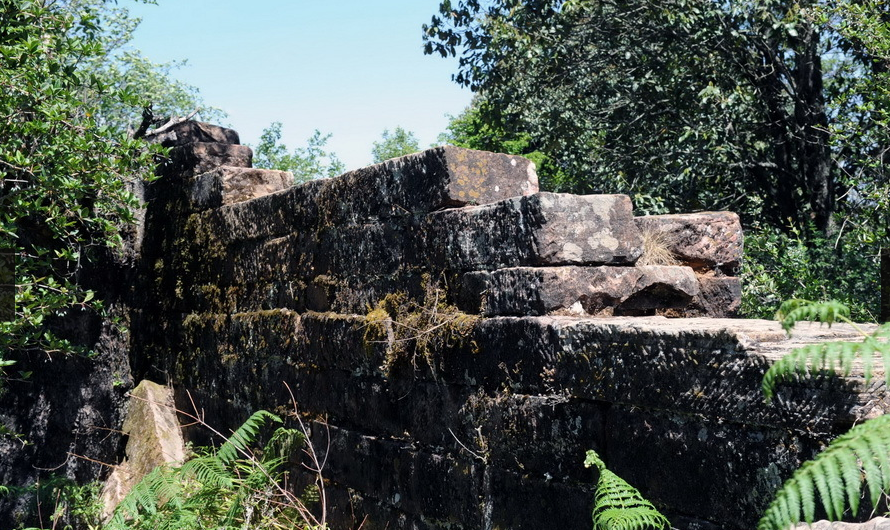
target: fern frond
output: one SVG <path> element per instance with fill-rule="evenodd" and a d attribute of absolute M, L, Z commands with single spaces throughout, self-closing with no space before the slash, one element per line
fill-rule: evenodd
<path fill-rule="evenodd" d="M 234 487 L 235 480 L 231 473 L 219 458 L 214 455 L 206 456 L 195 458 L 185 463 L 181 468 L 181 472 L 184 477 L 192 477 L 200 483 L 207 487 L 228 489 Z"/>
<path fill-rule="evenodd" d="M 793 299 L 783 302 L 775 315 L 775 319 L 780 321 L 783 328 L 789 335 L 791 330 L 798 321 L 816 321 L 830 325 L 839 320 L 847 320 L 850 315 L 850 308 L 838 301 L 817 302 L 801 299 Z"/>
<path fill-rule="evenodd" d="M 820 502 L 830 520 L 839 520 L 848 507 L 854 516 L 858 513 L 859 501 L 863 488 L 867 484 L 871 506 L 877 506 L 882 495 L 890 489 L 890 415 L 883 415 L 860 424 L 836 439 L 814 459 L 805 463 L 782 487 L 758 524 L 758 530 L 782 530 L 801 522 L 801 511 L 806 522 L 811 523 L 815 516 L 815 492 L 818 491 Z"/>
<path fill-rule="evenodd" d="M 594 530 L 627 530 L 660 529 L 669 528 L 669 521 L 647 500 L 642 497 L 638 491 L 620 477 L 608 469 L 595 451 L 589 450 L 584 465 L 588 467 L 592 465 L 598 468 L 600 475 L 595 495 L 595 502 L 592 514 L 594 526 Z"/>
<path fill-rule="evenodd" d="M 237 459 L 239 453 L 245 451 L 249 445 L 255 441 L 258 431 L 268 420 L 277 423 L 282 423 L 281 418 L 265 410 L 258 410 L 247 419 L 226 441 L 217 452 L 217 456 L 224 465 L 229 465 Z"/>
<path fill-rule="evenodd" d="M 876 359 L 885 367 L 890 365 L 890 325 L 884 324 L 873 333 L 867 336 L 860 342 L 833 342 L 809 345 L 795 349 L 771 366 L 764 376 L 762 382 L 762 388 L 768 402 L 774 396 L 775 388 L 779 383 L 822 371 L 833 371 L 845 375 L 849 375 L 856 360 L 861 359 L 866 385 L 873 375 Z M 890 372 L 885 371 L 885 378 L 890 385 Z"/>

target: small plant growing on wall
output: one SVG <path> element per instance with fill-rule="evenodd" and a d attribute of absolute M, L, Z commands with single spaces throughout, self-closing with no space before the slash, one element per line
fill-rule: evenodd
<path fill-rule="evenodd" d="M 592 512 L 593 524 L 593 530 L 657 530 L 670 528 L 670 524 L 666 517 L 662 514 L 632 486 L 623 479 L 608 469 L 603 461 L 595 451 L 589 449 L 584 463 L 585 467 L 596 467 L 600 473 L 596 488 L 594 508 Z"/>

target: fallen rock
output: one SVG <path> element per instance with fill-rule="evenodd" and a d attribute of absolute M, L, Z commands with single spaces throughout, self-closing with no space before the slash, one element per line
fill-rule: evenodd
<path fill-rule="evenodd" d="M 690 266 L 699 271 L 705 271 L 717 269 L 732 275 L 738 267 L 742 256 L 743 246 L 743 235 L 738 215 L 731 212 L 702 212 L 691 214 L 678 214 L 636 217 L 636 224 L 642 232 L 653 232 L 667 234 L 666 241 L 668 248 L 682 264 Z"/>
<path fill-rule="evenodd" d="M 621 314 L 646 312 L 667 308 L 685 308 L 700 291 L 694 272 L 687 267 L 658 266 L 636 267 L 588 267 L 566 266 L 533 268 L 529 267 L 506 268 L 490 272 L 473 272 L 462 275 L 459 303 L 462 310 L 487 316 L 504 315 L 543 315 L 558 311 L 581 315 L 596 315 L 606 311 Z"/>
<path fill-rule="evenodd" d="M 112 473 L 106 482 L 100 497 L 103 505 L 103 517 L 108 520 L 120 502 L 140 480 L 157 467 L 166 464 L 179 464 L 185 460 L 185 447 L 174 407 L 173 389 L 143 379 L 130 394 L 131 398 L 129 408 L 122 430 L 130 436 L 125 450 L 127 457 Z"/>

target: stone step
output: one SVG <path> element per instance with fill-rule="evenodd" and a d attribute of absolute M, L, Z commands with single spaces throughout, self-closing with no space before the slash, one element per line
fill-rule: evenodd
<path fill-rule="evenodd" d="M 473 272 L 462 275 L 459 305 L 464 311 L 490 316 L 501 315 L 544 315 L 555 312 L 580 315 L 622 315 L 652 313 L 657 309 L 684 309 L 699 293 L 699 284 L 693 271 L 687 267 L 666 266 L 620 267 L 605 266 L 595 267 L 566 266 L 533 268 L 525 267 L 509 268 L 488 272 Z"/>
<path fill-rule="evenodd" d="M 626 195 L 589 195 L 583 196 L 542 192 L 530 196 L 508 199 L 489 205 L 448 210 L 431 214 L 424 219 L 425 233 L 424 248 L 433 269 L 455 271 L 491 270 L 509 267 L 561 265 L 629 265 L 634 263 L 642 253 L 642 237 L 633 219 L 631 201 Z"/>
<path fill-rule="evenodd" d="M 667 247 L 682 264 L 690 266 L 700 272 L 718 270 L 728 275 L 734 275 L 739 266 L 742 257 L 743 241 L 742 229 L 738 215 L 731 212 L 703 212 L 691 214 L 677 214 L 636 217 L 635 222 L 643 233 L 663 234 L 662 239 Z"/>
<path fill-rule="evenodd" d="M 162 177 L 175 180 L 190 178 L 223 166 L 250 168 L 252 164 L 252 151 L 248 146 L 215 142 L 194 142 L 173 147 L 170 151 L 169 158 L 160 164 L 155 173 Z"/>
<path fill-rule="evenodd" d="M 275 170 L 259 169 L 243 167 L 222 166 L 205 173 L 201 174 L 186 182 L 191 209 L 200 210 L 243 202 L 288 189 L 293 186 L 293 173 Z"/>

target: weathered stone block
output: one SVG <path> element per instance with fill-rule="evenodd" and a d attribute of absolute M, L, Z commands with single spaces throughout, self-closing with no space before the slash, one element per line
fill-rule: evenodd
<path fill-rule="evenodd" d="M 207 172 L 222 166 L 228 166 L 250 168 L 252 161 L 252 151 L 248 146 L 210 142 L 195 142 L 171 148 L 170 157 L 158 167 L 157 174 L 170 179 L 186 179 Z"/>
<path fill-rule="evenodd" d="M 685 312 L 685 316 L 707 316 L 720 318 L 737 316 L 741 303 L 742 292 L 740 279 L 736 277 L 724 276 L 699 275 L 698 280 L 700 288 L 699 292 Z"/>
<path fill-rule="evenodd" d="M 669 507 L 669 515 L 677 514 L 710 520 L 722 528 L 735 529 L 753 528 L 777 489 L 790 473 L 817 452 L 820 445 L 819 436 L 812 433 L 718 421 L 667 411 L 648 411 L 615 404 L 607 413 L 606 442 L 603 458 L 610 469 L 639 489 L 643 495 L 658 506 Z"/>
<path fill-rule="evenodd" d="M 530 196 L 505 200 L 490 205 L 457 209 L 434 213 L 425 218 L 425 245 L 429 261 L 434 268 L 458 271 L 485 270 L 522 266 L 615 264 L 633 264 L 642 252 L 640 233 L 633 221 L 630 198 L 623 195 L 594 195 L 582 196 L 548 193 L 540 193 Z"/>
<path fill-rule="evenodd" d="M 449 146 L 441 146 L 357 170 L 326 181 L 326 185 L 318 198 L 325 223 L 336 224 L 365 222 L 369 220 L 418 213 L 425 213 L 441 209 L 472 204 L 486 204 L 512 197 L 532 194 L 538 192 L 538 182 L 533 163 L 522 157 L 473 150 Z"/>
<path fill-rule="evenodd" d="M 327 478 L 334 483 L 354 489 L 371 496 L 401 511 L 423 515 L 430 520 L 450 520 L 460 525 L 465 521 L 479 521 L 482 477 L 482 469 L 469 458 L 461 458 L 451 454 L 437 454 L 415 449 L 407 442 L 363 435 L 330 426 L 312 439 L 320 447 L 326 447 L 325 432 L 330 432 L 330 450 L 327 454 Z"/>
<path fill-rule="evenodd" d="M 594 498 L 594 491 L 589 484 L 582 485 L 552 480 L 529 478 L 524 474 L 504 471 L 491 467 L 487 472 L 486 502 L 490 504 L 490 514 L 491 528 L 499 528 L 515 530 L 539 530 L 543 528 L 566 530 L 589 530 L 592 526 L 591 514 Z M 579 457 L 583 463 L 583 453 Z M 504 495 L 499 492 L 511 492 Z"/>
<path fill-rule="evenodd" d="M 567 266 L 563 267 L 521 267 L 466 273 L 461 278 L 460 305 L 465 311 L 487 315 L 542 315 L 557 311 L 581 315 L 607 313 L 621 314 L 646 312 L 658 309 L 683 309 L 699 292 L 699 284 L 692 270 L 687 267 L 655 266 L 637 267 L 586 267 Z"/>
<path fill-rule="evenodd" d="M 173 393 L 171 389 L 144 379 L 132 390 L 127 414 L 121 430 L 129 435 L 126 448 L 127 458 L 116 467 L 106 482 L 100 497 L 103 505 L 103 517 L 107 520 L 121 500 L 132 490 L 133 486 L 157 467 L 165 464 L 180 465 L 186 460 L 185 446 L 174 406 Z"/>
<path fill-rule="evenodd" d="M 212 142 L 230 144 L 239 144 L 240 140 L 237 132 L 231 129 L 203 122 L 188 120 L 175 125 L 160 133 L 148 136 L 147 140 L 153 143 L 159 143 L 163 146 L 168 147 L 179 146 L 196 142 Z"/>
<path fill-rule="evenodd" d="M 185 184 L 189 189 L 190 204 L 193 209 L 207 209 L 254 199 L 290 188 L 293 183 L 293 176 L 290 172 L 239 167 L 223 166 L 197 176 Z"/>
<path fill-rule="evenodd" d="M 742 228 L 737 214 L 730 212 L 703 212 L 692 214 L 677 214 L 639 217 L 635 219 L 640 230 L 666 233 L 668 247 L 681 262 L 698 270 L 708 270 L 719 269 L 729 274 L 735 273 L 742 257 L 743 241 Z"/>

